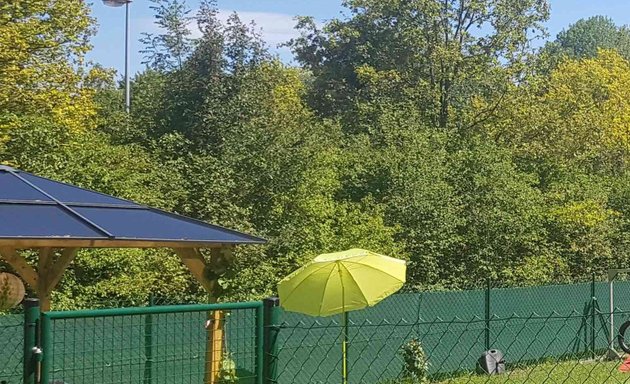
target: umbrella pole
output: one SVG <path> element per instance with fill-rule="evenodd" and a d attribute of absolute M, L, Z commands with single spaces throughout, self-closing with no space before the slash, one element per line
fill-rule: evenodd
<path fill-rule="evenodd" d="M 342 384 L 348 384 L 348 372 L 347 361 L 348 363 L 347 355 L 348 333 L 348 319 L 347 312 L 344 311 L 342 314 L 343 331 L 342 350 Z"/>
<path fill-rule="evenodd" d="M 336 265 L 339 276 L 341 288 L 342 314 L 342 384 L 348 384 L 347 354 L 348 334 L 347 330 L 348 326 L 348 322 L 347 313 L 345 310 L 345 288 L 343 282 L 343 274 L 341 268 L 341 263 L 337 260 Z"/>

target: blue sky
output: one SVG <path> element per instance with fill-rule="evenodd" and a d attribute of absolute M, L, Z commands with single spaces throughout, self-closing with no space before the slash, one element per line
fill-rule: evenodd
<path fill-rule="evenodd" d="M 343 11 L 340 0 L 217 0 L 220 11 L 220 17 L 224 18 L 236 10 L 244 21 L 254 20 L 262 30 L 265 39 L 284 61 L 291 61 L 291 53 L 286 49 L 275 49 L 277 45 L 296 35 L 293 29 L 295 15 L 306 15 L 315 17 L 318 21 L 322 22 L 342 15 Z M 115 68 L 121 72 L 124 64 L 124 17 L 125 13 L 123 8 L 111 8 L 104 6 L 100 0 L 95 0 L 91 6 L 92 12 L 98 23 L 98 32 L 92 41 L 93 49 L 88 58 L 105 66 Z M 618 25 L 630 24 L 630 0 L 551 0 L 551 17 L 547 24 L 548 30 L 552 37 L 572 23 L 580 19 L 595 15 L 605 15 L 611 17 Z M 135 0 L 130 7 L 131 44 L 130 65 L 132 74 L 143 69 L 142 56 L 139 52 L 141 46 L 138 40 L 143 32 L 155 32 L 152 12 L 149 7 L 151 3 L 147 0 Z M 198 0 L 187 0 L 193 10 L 198 4 Z"/>

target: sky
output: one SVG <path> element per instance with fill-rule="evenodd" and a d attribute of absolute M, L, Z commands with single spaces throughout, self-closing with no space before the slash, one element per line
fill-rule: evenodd
<path fill-rule="evenodd" d="M 220 11 L 220 18 L 224 19 L 233 12 L 237 12 L 243 21 L 254 21 L 262 30 L 263 37 L 270 47 L 286 62 L 291 62 L 292 57 L 288 48 L 277 48 L 277 45 L 296 36 L 294 17 L 298 15 L 311 16 L 321 23 L 334 18 L 343 17 L 344 11 L 340 0 L 217 0 Z M 124 67 L 124 39 L 125 9 L 106 7 L 101 0 L 94 0 L 91 5 L 92 15 L 97 20 L 98 30 L 92 41 L 93 48 L 87 58 L 108 67 L 117 69 L 121 74 Z M 551 8 L 551 16 L 547 24 L 548 31 L 553 39 L 559 32 L 579 19 L 597 15 L 609 16 L 619 25 L 630 24 L 630 0 L 550 0 Z M 130 71 L 132 75 L 144 68 L 139 40 L 143 32 L 156 32 L 149 0 L 135 0 L 130 5 Z M 198 5 L 198 0 L 188 0 L 189 6 L 194 10 Z"/>

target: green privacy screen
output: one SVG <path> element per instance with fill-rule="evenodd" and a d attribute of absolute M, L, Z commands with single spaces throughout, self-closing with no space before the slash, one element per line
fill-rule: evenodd
<path fill-rule="evenodd" d="M 400 377 L 403 365 L 401 351 L 403 345 L 413 338 L 419 339 L 428 358 L 430 374 L 435 381 L 473 371 L 482 352 L 493 347 L 503 352 L 509 369 L 531 365 L 540 361 L 581 360 L 604 355 L 608 342 L 609 302 L 608 283 L 603 282 L 521 288 L 494 288 L 490 290 L 415 293 L 394 295 L 373 308 L 350 313 L 349 383 L 390 383 Z M 158 307 L 48 313 L 44 316 L 42 334 L 46 350 L 44 365 L 49 380 L 70 383 L 203 383 L 205 366 L 207 306 L 158 306 Z M 339 383 L 341 368 L 340 317 L 318 318 L 280 311 L 277 345 L 277 382 L 281 384 L 300 383 Z M 223 348 L 226 352 L 224 366 L 234 371 L 225 373 L 225 382 L 254 383 L 261 367 L 262 302 L 247 303 L 222 304 L 225 335 Z M 21 383 L 21 364 L 23 319 L 21 315 L 0 315 L 0 334 L 6 344 L 0 351 L 0 379 L 10 383 Z M 630 317 L 630 281 L 615 282 L 615 328 Z M 597 306 L 591 298 L 594 290 Z"/>
<path fill-rule="evenodd" d="M 0 339 L 2 347 L 0 350 L 0 382 L 13 383 L 22 383 L 23 328 L 24 315 L 20 314 L 7 314 L 0 317 Z"/>
<path fill-rule="evenodd" d="M 436 379 L 473 371 L 477 368 L 477 360 L 483 352 L 489 349 L 498 349 L 503 352 L 509 367 L 532 364 L 539 361 L 588 358 L 605 353 L 608 343 L 609 300 L 608 283 L 592 283 L 517 288 L 503 288 L 450 292 L 431 292 L 394 295 L 371 309 L 350 313 L 349 383 L 387 383 L 400 377 L 403 366 L 401 347 L 413 338 L 419 339 L 429 360 L 429 373 Z M 318 318 L 285 312 L 281 316 L 281 330 L 279 336 L 278 382 L 282 384 L 297 383 L 339 383 L 341 367 L 340 317 Z M 619 325 L 628 318 L 630 307 L 630 281 L 615 282 L 615 324 Z M 594 289 L 597 304 L 591 300 Z"/>

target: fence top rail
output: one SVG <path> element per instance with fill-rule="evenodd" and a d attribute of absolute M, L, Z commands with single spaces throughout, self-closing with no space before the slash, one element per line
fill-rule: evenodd
<path fill-rule="evenodd" d="M 64 319 L 87 318 L 123 316 L 156 314 L 201 312 L 223 310 L 258 309 L 263 307 L 263 301 L 253 301 L 251 302 L 223 303 L 209 304 L 173 305 L 162 306 L 136 307 L 104 309 L 65 311 L 53 311 L 43 313 L 43 316 L 50 319 Z"/>

